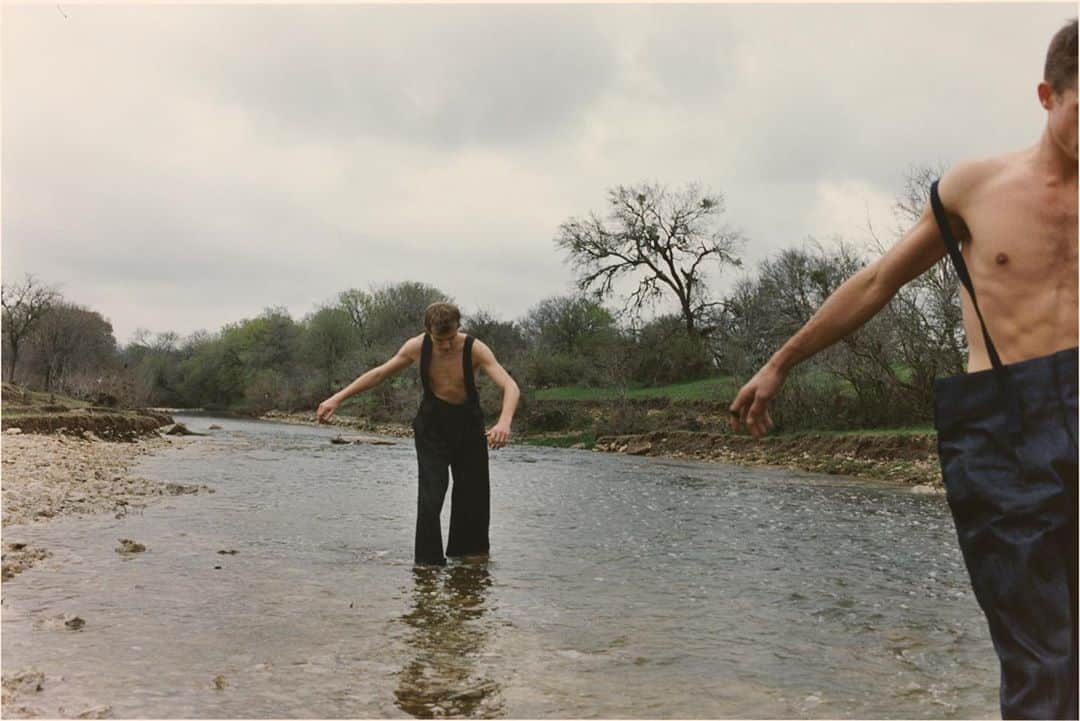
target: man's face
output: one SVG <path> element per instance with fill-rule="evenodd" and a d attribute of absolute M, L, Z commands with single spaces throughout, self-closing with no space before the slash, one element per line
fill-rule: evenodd
<path fill-rule="evenodd" d="M 1056 94 L 1046 82 L 1039 85 L 1039 95 L 1041 103 L 1048 112 L 1047 128 L 1053 141 L 1065 156 L 1074 162 L 1078 160 L 1078 99 L 1076 86 Z"/>
<path fill-rule="evenodd" d="M 458 328 L 455 326 L 452 330 L 445 333 L 440 333 L 431 332 L 431 335 L 434 347 L 439 353 L 449 353 L 452 349 L 452 344 L 458 333 Z"/>

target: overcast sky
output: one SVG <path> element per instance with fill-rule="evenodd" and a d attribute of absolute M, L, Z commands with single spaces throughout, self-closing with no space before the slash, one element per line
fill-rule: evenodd
<path fill-rule="evenodd" d="M 415 280 L 437 285 L 468 311 L 483 308 L 504 319 L 516 319 L 539 300 L 571 290 L 573 273 L 552 241 L 562 220 L 604 208 L 605 190 L 617 184 L 700 182 L 726 198 L 725 221 L 745 233 L 748 266 L 811 235 L 865 241 L 867 213 L 878 228 L 894 226 L 890 207 L 910 164 L 944 163 L 1031 145 L 1046 121 L 1035 95 L 1049 38 L 1075 11 L 1075 4 L 970 5 L 658 6 L 91 6 L 64 3 L 2 8 L 2 271 L 4 282 L 20 281 L 27 271 L 109 318 L 122 344 L 139 328 L 185 334 L 257 315 L 267 306 L 284 305 L 297 319 L 349 288 Z M 714 280 L 720 292 L 737 276 L 729 271 Z"/>

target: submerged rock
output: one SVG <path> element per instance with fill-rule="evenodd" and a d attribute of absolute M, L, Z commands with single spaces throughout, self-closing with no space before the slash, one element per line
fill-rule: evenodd
<path fill-rule="evenodd" d="M 396 445 L 391 441 L 371 436 L 337 436 L 331 439 L 331 443 L 336 444 L 349 444 L 354 445 L 358 444 L 379 445 Z"/>
<path fill-rule="evenodd" d="M 120 545 L 115 549 L 117 553 L 124 554 L 131 554 L 144 552 L 146 550 L 146 546 L 133 540 L 124 538 L 120 540 Z"/>
<path fill-rule="evenodd" d="M 206 434 L 193 431 L 187 428 L 185 424 L 177 422 L 163 428 L 162 435 L 173 436 L 205 436 Z"/>

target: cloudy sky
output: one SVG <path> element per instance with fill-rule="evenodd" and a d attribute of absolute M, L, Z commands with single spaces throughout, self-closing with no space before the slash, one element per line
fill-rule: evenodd
<path fill-rule="evenodd" d="M 482 308 L 512 320 L 543 298 L 569 291 L 573 275 L 552 240 L 565 219 L 603 208 L 606 188 L 646 180 L 677 186 L 696 180 L 726 197 L 725 221 L 748 237 L 743 256 L 749 265 L 810 235 L 865 241 L 867 214 L 879 228 L 893 226 L 890 207 L 909 165 L 952 162 L 1033 144 L 1045 124 L 1035 93 L 1050 36 L 1072 15 L 1076 4 L 912 5 L 284 6 L 93 6 L 64 3 L 2 8 L 2 273 L 4 282 L 19 281 L 28 272 L 109 318 L 122 344 L 139 328 L 184 334 L 257 315 L 266 306 L 285 306 L 298 319 L 345 289 L 416 279 L 443 288 L 467 311 Z M 714 280 L 719 292 L 737 276 L 729 271 Z"/>

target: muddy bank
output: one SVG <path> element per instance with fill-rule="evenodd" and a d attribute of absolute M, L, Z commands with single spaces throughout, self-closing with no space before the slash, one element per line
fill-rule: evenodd
<path fill-rule="evenodd" d="M 707 460 L 744 465 L 780 466 L 820 473 L 837 474 L 908 484 L 922 489 L 939 491 L 942 487 L 936 449 L 936 437 L 932 434 L 806 434 L 773 436 L 760 439 L 721 433 L 703 433 L 680 431 L 656 431 L 652 433 L 598 437 L 593 450 L 641 455 Z"/>
<path fill-rule="evenodd" d="M 80 409 L 65 409 L 53 412 L 36 410 L 27 412 L 15 411 L 5 404 L 3 416 L 0 420 L 0 429 L 28 434 L 60 434 L 79 436 L 89 433 L 104 439 L 122 441 L 131 441 L 156 434 L 157 429 L 172 422 L 169 415 L 148 411 L 119 411 L 90 408 Z"/>
<path fill-rule="evenodd" d="M 3 503 L 2 522 L 5 542 L 3 554 L 3 578 L 7 580 L 49 556 L 47 550 L 25 546 L 18 538 L 18 525 L 44 521 L 55 517 L 109 512 L 121 516 L 162 497 L 213 491 L 204 485 L 181 484 L 149 479 L 128 473 L 128 469 L 142 456 L 179 444 L 199 442 L 195 439 L 153 436 L 136 442 L 93 440 L 59 434 L 13 434 L 9 432 L 1 435 Z"/>

